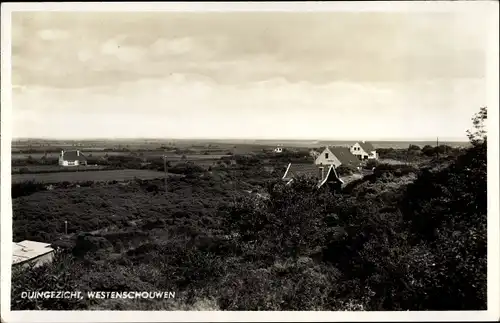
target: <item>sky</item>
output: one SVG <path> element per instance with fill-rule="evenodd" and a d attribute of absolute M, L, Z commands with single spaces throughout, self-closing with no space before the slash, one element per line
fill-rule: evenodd
<path fill-rule="evenodd" d="M 486 104 L 486 52 L 488 37 L 487 20 L 473 13 L 345 12 L 108 12 L 13 12 L 12 19 L 13 138 L 207 138 L 373 140 L 433 140 L 437 137 L 449 140 L 466 140 L 466 130 L 471 128 L 471 116 Z"/>

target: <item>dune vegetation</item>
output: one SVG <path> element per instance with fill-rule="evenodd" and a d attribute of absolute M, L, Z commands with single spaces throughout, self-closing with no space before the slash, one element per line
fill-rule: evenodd
<path fill-rule="evenodd" d="M 304 177 L 287 186 L 279 180 L 282 165 L 265 171 L 258 157 L 242 158 L 234 165 L 219 165 L 209 170 L 193 166 L 178 171 L 186 176 L 171 178 L 166 192 L 162 180 L 136 180 L 120 183 L 90 183 L 47 190 L 41 184 L 31 183 L 13 187 L 13 227 L 14 241 L 26 239 L 52 242 L 58 248 L 54 262 L 36 268 L 12 269 L 12 309 L 89 310 L 466 310 L 486 310 L 487 139 L 483 127 L 487 112 L 485 107 L 473 118 L 474 128 L 469 132 L 470 148 L 441 153 L 436 159 L 433 153 L 416 165 L 376 164 L 373 174 L 352 182 L 340 193 L 315 189 L 315 184 Z M 176 291 L 175 299 L 162 300 L 70 299 L 32 300 L 20 298 L 21 292 L 42 290 L 97 291 Z M 68 221 L 68 234 L 64 234 L 64 221 Z"/>

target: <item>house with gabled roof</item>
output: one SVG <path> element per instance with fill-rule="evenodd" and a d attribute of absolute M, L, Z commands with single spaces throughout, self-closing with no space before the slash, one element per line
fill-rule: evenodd
<path fill-rule="evenodd" d="M 371 159 L 378 159 L 378 155 L 375 148 L 374 147 L 370 142 L 363 141 L 355 143 L 353 146 L 351 146 L 350 150 L 352 154 L 357 156 L 360 160 Z"/>
<path fill-rule="evenodd" d="M 85 156 L 78 150 L 74 151 L 66 151 L 62 150 L 60 155 L 59 158 L 59 165 L 62 166 L 76 166 L 87 165 L 87 160 Z"/>
<path fill-rule="evenodd" d="M 361 162 L 355 155 L 353 155 L 348 147 L 335 147 L 333 146 L 324 148 L 324 150 L 316 156 L 314 163 L 308 164 L 302 164 L 298 163 L 294 164 L 290 163 L 288 166 L 282 179 L 287 182 L 287 184 L 291 183 L 295 178 L 304 177 L 315 179 L 317 182 L 317 188 L 327 186 L 336 190 L 344 186 L 345 182 L 339 175 L 336 169 L 342 165 L 356 169 L 360 166 Z"/>
<path fill-rule="evenodd" d="M 303 177 L 315 180 L 317 181 L 317 188 L 320 188 L 326 186 L 336 189 L 342 186 L 343 182 L 340 178 L 335 170 L 335 165 L 324 165 L 308 164 L 294 163 L 296 164 L 289 163 L 286 170 L 284 176 L 283 174 L 282 180 L 289 184 L 299 177 Z"/>
<path fill-rule="evenodd" d="M 314 163 L 317 165 L 334 165 L 335 169 L 342 165 L 348 166 L 356 168 L 360 166 L 360 162 L 358 158 L 354 155 L 351 152 L 348 147 L 335 147 L 326 147 L 316 158 Z"/>

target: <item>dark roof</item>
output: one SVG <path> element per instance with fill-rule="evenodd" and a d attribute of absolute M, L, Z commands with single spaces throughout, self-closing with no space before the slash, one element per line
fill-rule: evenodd
<path fill-rule="evenodd" d="M 298 163 L 294 164 L 289 164 L 289 165 L 283 179 L 288 180 L 289 180 L 295 177 L 303 176 L 307 177 L 318 178 L 319 180 L 319 166 L 314 164 L 305 164 Z"/>
<path fill-rule="evenodd" d="M 343 165 L 348 165 L 357 167 L 360 163 L 360 160 L 354 155 L 350 152 L 349 148 L 345 147 L 329 147 L 329 149 L 341 163 Z"/>
<path fill-rule="evenodd" d="M 289 164 L 287 170 L 284 175 L 283 180 L 290 181 L 296 177 L 303 176 L 314 179 L 318 180 L 318 187 L 320 187 L 327 182 L 333 182 L 338 181 L 342 182 L 338 176 L 333 166 L 329 165 L 322 166 L 313 164 Z M 319 170 L 320 166 L 324 168 L 324 176 L 325 176 L 322 180 L 319 175 Z"/>
<path fill-rule="evenodd" d="M 334 167 L 329 167 L 326 174 L 324 179 L 318 183 L 318 187 L 320 187 L 323 185 L 328 182 L 332 183 L 333 182 L 338 182 L 343 183 L 343 181 L 338 175 Z"/>
<path fill-rule="evenodd" d="M 361 147 L 366 153 L 370 153 L 370 152 L 375 150 L 374 146 L 369 142 L 365 142 L 361 141 L 357 143 L 361 146 Z"/>
<path fill-rule="evenodd" d="M 64 151 L 63 160 L 74 161 L 78 160 L 79 161 L 86 161 L 86 157 L 80 152 L 79 156 L 77 152 L 78 151 Z"/>

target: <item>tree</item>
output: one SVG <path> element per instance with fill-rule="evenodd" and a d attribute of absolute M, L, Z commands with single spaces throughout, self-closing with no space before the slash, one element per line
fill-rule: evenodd
<path fill-rule="evenodd" d="M 404 200 L 401 204 L 406 223 L 410 226 L 409 239 L 422 248 L 427 255 L 425 259 L 432 259 L 432 267 L 422 267 L 413 274 L 417 286 L 441 286 L 437 288 L 428 288 L 425 293 L 416 294 L 415 300 L 428 309 L 440 310 L 444 309 L 477 310 L 486 308 L 486 292 L 487 198 L 487 168 L 486 131 L 483 126 L 486 116 L 486 108 L 482 108 L 473 118 L 474 130 L 467 132 L 472 145 L 449 166 L 439 171 L 424 170 L 419 176 L 406 190 Z"/>
<path fill-rule="evenodd" d="M 479 112 L 475 114 L 472 118 L 473 126 L 473 130 L 467 130 L 467 135 L 472 145 L 475 146 L 479 145 L 487 140 L 486 126 L 485 123 L 487 119 L 487 107 L 481 107 Z"/>

